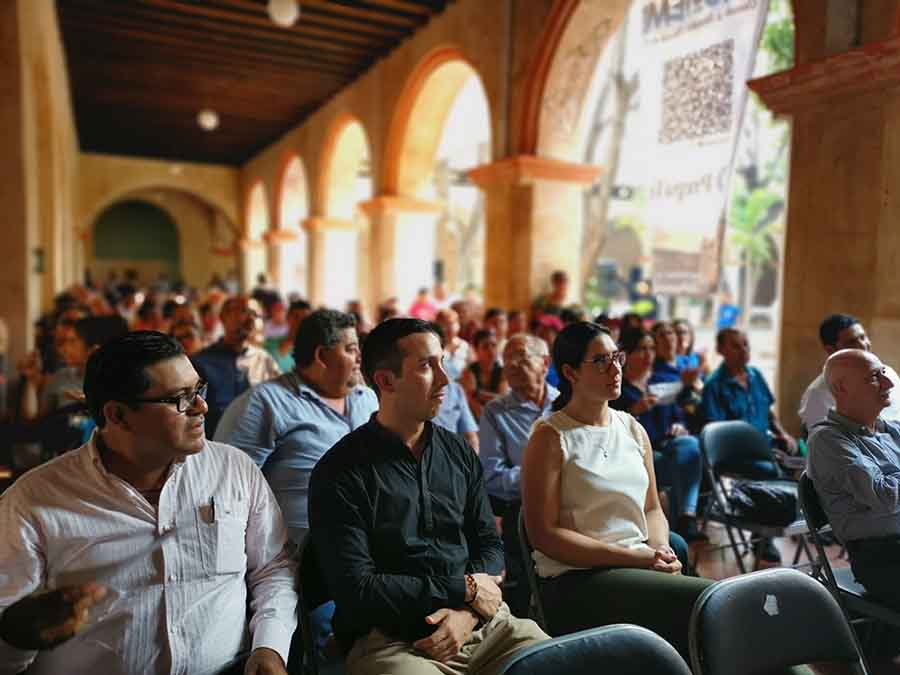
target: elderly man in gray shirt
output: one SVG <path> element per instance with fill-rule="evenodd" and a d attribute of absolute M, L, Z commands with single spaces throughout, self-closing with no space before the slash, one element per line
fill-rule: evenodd
<path fill-rule="evenodd" d="M 886 374 L 886 367 L 873 353 L 858 349 L 845 349 L 832 354 L 825 364 L 825 378 L 835 399 L 835 407 L 829 411 L 826 420 L 815 427 L 809 440 L 810 455 L 808 471 L 837 537 L 846 544 L 855 578 L 873 595 L 900 608 L 900 585 L 897 580 L 900 573 L 900 424 L 884 420 L 879 414 L 890 404 L 890 394 L 893 384 Z"/>

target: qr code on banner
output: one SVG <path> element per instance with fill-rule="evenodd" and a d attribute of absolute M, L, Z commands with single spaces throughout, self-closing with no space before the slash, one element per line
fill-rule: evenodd
<path fill-rule="evenodd" d="M 734 64 L 734 40 L 726 40 L 691 54 L 665 62 L 663 73 L 663 92 L 662 117 L 659 140 L 661 144 L 669 144 L 680 141 L 696 139 L 719 133 L 726 133 L 730 130 L 732 120 Z"/>

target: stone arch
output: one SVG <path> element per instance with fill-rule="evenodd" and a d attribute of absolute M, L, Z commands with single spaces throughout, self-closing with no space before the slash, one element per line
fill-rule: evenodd
<path fill-rule="evenodd" d="M 367 131 L 359 119 L 349 114 L 343 114 L 335 119 L 327 135 L 320 154 L 320 168 L 317 189 L 317 210 L 321 217 L 314 217 L 307 221 L 311 234 L 311 288 L 316 301 L 332 306 L 343 307 L 348 300 L 358 299 L 369 287 L 369 218 L 359 206 L 373 197 L 371 170 L 371 146 Z M 373 300 L 367 297 L 367 304 Z"/>
<path fill-rule="evenodd" d="M 297 292 L 304 296 L 308 294 L 308 233 L 302 225 L 309 216 L 309 200 L 307 176 L 303 161 L 296 153 L 290 152 L 285 157 L 279 173 L 275 191 L 275 220 L 277 237 L 270 241 L 270 260 L 275 283 L 283 293 Z"/>
<path fill-rule="evenodd" d="M 631 0 L 557 0 L 545 27 L 542 43 L 531 66 L 517 142 L 520 154 L 533 155 L 581 164 L 586 120 L 597 65 L 610 39 L 616 32 L 631 4 Z"/>
<path fill-rule="evenodd" d="M 412 72 L 397 103 L 391 122 L 386 145 L 382 194 L 416 197 L 423 183 L 432 173 L 434 158 L 439 145 L 447 117 L 461 89 L 472 76 L 477 77 L 484 92 L 484 84 L 481 76 L 469 59 L 457 47 L 444 47 L 434 51 L 424 58 Z M 490 105 L 485 94 L 489 127 L 491 123 Z"/>
<path fill-rule="evenodd" d="M 134 197 L 115 202 L 102 211 L 92 225 L 92 245 L 91 255 L 95 267 L 114 269 L 126 266 L 140 267 L 144 281 L 152 281 L 162 273 L 170 279 L 179 279 L 181 275 L 181 264 L 179 227 L 168 211 L 150 202 Z"/>
<path fill-rule="evenodd" d="M 214 275 L 224 278 L 236 269 L 236 247 L 237 227 L 220 208 L 191 192 L 159 185 L 140 189 L 125 194 L 102 209 L 86 229 L 84 238 L 87 268 L 102 276 L 110 269 L 117 267 L 120 263 L 98 264 L 94 254 L 95 224 L 105 212 L 123 203 L 136 201 L 149 205 L 164 212 L 177 229 L 178 258 L 182 261 L 180 272 L 183 280 L 191 286 L 203 288 Z"/>

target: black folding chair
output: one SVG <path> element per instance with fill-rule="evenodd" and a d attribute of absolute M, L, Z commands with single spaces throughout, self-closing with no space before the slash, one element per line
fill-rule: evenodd
<path fill-rule="evenodd" d="M 753 675 L 778 671 L 791 666 L 816 663 L 845 663 L 856 673 L 867 675 L 868 671 L 856 638 L 839 605 L 823 585 L 811 577 L 794 569 L 776 568 L 730 578 L 714 584 L 705 590 L 695 604 L 690 621 L 690 647 L 693 675 Z"/>
<path fill-rule="evenodd" d="M 590 629 L 542 642 L 515 653 L 503 666 L 500 675 L 595 675 L 602 672 L 623 675 L 690 675 L 690 669 L 675 649 L 662 638 L 646 628 L 627 624 L 616 624 L 603 627 Z"/>
<path fill-rule="evenodd" d="M 548 624 L 547 624 L 540 592 L 540 581 L 536 573 L 533 556 L 533 548 L 528 537 L 524 521 L 524 509 L 520 509 L 517 521 L 519 540 L 523 564 L 531 594 L 532 617 L 546 633 Z"/>
<path fill-rule="evenodd" d="M 307 675 L 343 675 L 344 671 L 342 658 L 331 658 L 323 661 L 315 643 L 311 617 L 313 611 L 332 599 L 314 552 L 311 534 L 307 534 L 297 553 L 299 578 L 298 591 L 298 604 L 299 624 L 302 643 L 302 663 L 292 655 L 289 670 Z"/>
<path fill-rule="evenodd" d="M 751 425 L 742 421 L 709 422 L 702 430 L 700 436 L 700 447 L 711 491 L 703 517 L 705 521 L 718 522 L 724 526 L 741 573 L 747 572 L 743 557 L 753 551 L 752 544 L 756 541 L 781 537 L 794 537 L 800 540 L 792 565 L 798 565 L 803 552 L 811 561 L 812 557 L 805 539 L 808 529 L 804 520 L 799 519 L 785 527 L 772 526 L 739 516 L 731 508 L 729 500 L 729 489 L 724 479 L 744 478 L 751 477 L 740 471 L 741 465 L 757 460 L 776 462 L 767 439 Z M 791 481 L 772 479 L 767 481 L 796 491 L 796 484 Z M 752 535 L 749 541 L 743 532 L 748 532 Z"/>
<path fill-rule="evenodd" d="M 813 576 L 819 579 L 825 585 L 835 598 L 851 625 L 874 621 L 900 628 L 900 613 L 871 597 L 862 585 L 856 581 L 851 568 L 833 568 L 827 554 L 822 535 L 831 532 L 831 528 L 812 481 L 805 472 L 801 475 L 798 491 L 804 514 L 807 521 L 817 555 L 813 570 Z M 860 641 L 859 635 L 854 633 L 858 644 Z"/>

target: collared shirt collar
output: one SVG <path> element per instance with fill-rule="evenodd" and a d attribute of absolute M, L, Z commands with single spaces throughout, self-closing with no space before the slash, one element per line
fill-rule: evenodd
<path fill-rule="evenodd" d="M 503 397 L 504 406 L 508 409 L 512 409 L 521 406 L 527 406 L 546 411 L 550 408 L 554 399 L 559 395 L 559 391 L 549 383 L 545 383 L 545 392 L 543 405 L 539 406 L 533 401 L 522 396 L 511 388 L 507 394 Z"/>
<path fill-rule="evenodd" d="M 884 431 L 885 427 L 883 421 L 880 417 L 876 419 L 875 427 L 876 431 L 874 434 L 867 426 L 839 413 L 833 408 L 828 411 L 827 417 L 828 421 L 832 422 L 848 432 L 865 436 L 872 436 L 879 432 Z"/>
<path fill-rule="evenodd" d="M 723 374 L 725 383 L 733 383 L 741 386 L 737 381 L 736 377 L 727 367 L 724 362 L 719 367 Z M 744 368 L 747 375 L 748 387 L 750 382 L 756 379 L 756 376 L 752 367 L 748 365 Z"/>
<path fill-rule="evenodd" d="M 310 385 L 305 382 L 295 369 L 285 374 L 298 395 L 307 397 L 322 401 L 323 398 L 320 393 Z M 364 394 L 364 385 L 358 385 L 351 390 L 345 399 L 349 401 L 351 397 L 358 397 Z"/>
<path fill-rule="evenodd" d="M 381 440 L 386 442 L 397 448 L 402 447 L 407 453 L 412 454 L 410 449 L 398 434 L 384 426 L 377 420 L 378 410 L 372 413 L 368 423 L 364 426 L 368 433 L 371 433 Z M 425 439 L 424 445 L 425 451 L 431 446 L 434 432 L 433 425 L 430 421 L 426 421 L 424 429 Z"/>

